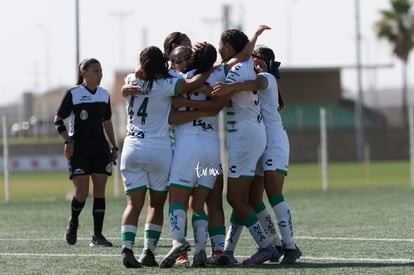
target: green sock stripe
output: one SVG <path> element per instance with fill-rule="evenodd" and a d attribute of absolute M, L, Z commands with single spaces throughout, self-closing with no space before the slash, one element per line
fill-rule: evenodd
<path fill-rule="evenodd" d="M 208 230 L 210 236 L 222 235 L 226 235 L 226 233 L 225 226 L 218 226 L 214 227 L 209 227 Z"/>
<path fill-rule="evenodd" d="M 185 212 L 185 208 L 184 205 L 183 205 L 179 203 L 174 203 L 170 205 L 169 208 L 169 213 L 171 213 L 175 210 L 184 210 Z"/>
<path fill-rule="evenodd" d="M 255 212 L 255 213 L 259 213 L 262 212 L 265 208 L 266 210 L 266 207 L 263 201 L 258 205 L 253 207 L 253 208 Z"/>
<path fill-rule="evenodd" d="M 284 199 L 283 195 L 279 195 L 275 196 L 269 199 L 269 202 L 272 207 L 273 207 L 278 204 L 284 201 Z"/>
<path fill-rule="evenodd" d="M 244 219 L 241 219 L 242 224 L 246 226 L 247 227 L 249 227 L 253 225 L 258 222 L 258 218 L 255 212 L 254 211 L 251 215 Z"/>
<path fill-rule="evenodd" d="M 145 232 L 145 237 L 149 239 L 154 239 L 159 240 L 160 238 L 161 232 L 158 231 L 148 230 L 146 231 Z"/>
<path fill-rule="evenodd" d="M 121 234 L 121 241 L 123 242 L 128 241 L 132 241 L 130 242 L 134 243 L 136 235 L 135 233 L 129 232 L 124 232 L 122 233 Z"/>
<path fill-rule="evenodd" d="M 230 218 L 230 222 L 233 224 L 238 225 L 243 225 L 241 220 L 234 214 L 232 213 Z"/>
<path fill-rule="evenodd" d="M 208 220 L 208 216 L 205 213 L 201 212 L 197 212 L 199 213 L 194 213 L 192 216 L 192 223 L 193 223 L 198 220 Z"/>

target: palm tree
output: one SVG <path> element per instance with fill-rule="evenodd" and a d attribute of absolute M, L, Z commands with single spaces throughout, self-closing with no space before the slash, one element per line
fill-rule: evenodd
<path fill-rule="evenodd" d="M 410 11 L 412 4 L 410 0 L 391 0 L 392 10 L 382 10 L 380 11 L 382 18 L 375 24 L 377 37 L 380 39 L 386 39 L 393 45 L 393 52 L 403 63 L 403 76 L 402 99 L 402 121 L 404 126 L 407 127 L 407 121 L 408 105 L 407 101 L 408 97 L 407 76 L 407 64 L 409 59 L 409 55 L 414 45 L 413 34 L 414 36 L 414 15 Z"/>

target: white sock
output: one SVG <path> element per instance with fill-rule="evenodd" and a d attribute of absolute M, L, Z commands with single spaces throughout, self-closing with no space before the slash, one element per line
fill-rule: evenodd
<path fill-rule="evenodd" d="M 174 204 L 169 207 L 169 226 L 173 245 L 183 240 L 185 236 L 185 229 L 186 213 L 184 209 L 184 206 L 180 204 Z"/>
<path fill-rule="evenodd" d="M 260 223 L 255 213 L 253 212 L 250 216 L 244 219 L 243 222 L 248 229 L 253 238 L 259 247 L 260 248 L 265 248 L 271 245 L 268 239 L 267 238 L 263 228 Z"/>
<path fill-rule="evenodd" d="M 194 244 L 195 248 L 194 254 L 198 253 L 202 250 L 206 251 L 206 245 L 208 237 L 208 220 L 207 216 L 203 213 L 195 213 L 192 218 L 192 222 L 194 238 Z"/>
<path fill-rule="evenodd" d="M 272 245 L 277 246 L 282 246 L 282 242 L 276 230 L 276 228 L 273 222 L 272 217 L 269 211 L 268 211 L 263 202 L 263 205 L 260 207 L 261 211 L 257 212 L 256 213 L 259 220 L 263 228 L 268 239 Z"/>
<path fill-rule="evenodd" d="M 144 244 L 144 249 L 148 248 L 149 249 L 154 253 L 155 250 L 159 241 L 162 229 L 162 226 L 154 224 L 145 224 Z"/>
<path fill-rule="evenodd" d="M 294 249 L 296 248 L 294 239 L 293 234 L 293 229 L 291 216 L 289 207 L 285 201 L 283 201 L 273 206 L 273 209 L 277 218 L 279 227 L 279 231 L 280 231 L 283 242 L 286 248 L 290 249 Z"/>
<path fill-rule="evenodd" d="M 210 237 L 211 249 L 213 253 L 216 252 L 222 252 L 224 251 L 225 235 L 226 234 L 225 230 L 225 226 L 219 226 L 215 227 L 211 227 L 208 229 L 209 237 Z"/>
<path fill-rule="evenodd" d="M 133 247 L 136 235 L 137 229 L 137 227 L 133 225 L 126 224 L 121 226 L 121 246 L 124 247 L 125 247 L 131 250 L 133 249 Z"/>
<path fill-rule="evenodd" d="M 234 252 L 236 246 L 239 240 L 244 226 L 242 225 L 230 224 L 226 235 L 224 247 L 224 251 L 230 251 Z"/>

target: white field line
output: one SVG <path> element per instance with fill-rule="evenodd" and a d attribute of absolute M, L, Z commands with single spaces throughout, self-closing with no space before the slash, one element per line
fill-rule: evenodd
<path fill-rule="evenodd" d="M 320 237 L 302 236 L 296 236 L 295 239 L 315 240 L 334 240 L 353 241 L 370 241 L 389 242 L 414 242 L 414 239 L 409 239 L 389 238 L 372 238 L 354 237 L 356 238 L 350 237 Z"/>
<path fill-rule="evenodd" d="M 390 238 L 375 238 L 353 237 L 323 237 L 301 236 L 295 236 L 295 239 L 312 240 L 316 240 L 349 241 L 364 241 L 371 242 L 369 241 L 378 242 L 414 242 L 414 239 Z M 0 241 L 61 241 L 65 238 L 61 237 L 62 238 L 0 238 Z M 78 237 L 77 240 L 90 240 L 90 237 Z M 161 238 L 160 241 L 170 241 L 170 238 Z M 116 237 L 110 238 L 112 237 L 107 237 L 107 239 L 114 240 L 120 239 Z M 136 236 L 136 240 L 143 240 L 143 237 Z M 247 238 L 242 238 L 239 240 L 246 239 L 247 241 Z"/>
<path fill-rule="evenodd" d="M 383 259 L 375 258 L 351 258 L 329 257 L 313 257 L 303 256 L 299 259 L 306 260 L 320 261 L 339 262 L 357 262 L 374 263 L 378 262 L 379 263 L 414 263 L 414 259 L 392 258 Z M 0 253 L 0 256 L 19 257 L 120 257 L 119 254 L 64 254 L 63 253 L 57 254 L 35 253 Z M 246 258 L 250 257 L 247 255 L 237 255 L 237 257 Z"/>

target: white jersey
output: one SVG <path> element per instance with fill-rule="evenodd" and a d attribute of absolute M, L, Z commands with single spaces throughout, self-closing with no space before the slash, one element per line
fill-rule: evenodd
<path fill-rule="evenodd" d="M 168 127 L 168 118 L 172 101 L 172 96 L 176 95 L 179 82 L 182 78 L 175 78 L 175 77 L 159 79 L 154 81 L 152 89 L 149 89 L 148 82 L 136 78 L 134 74 L 130 74 L 125 77 L 125 84 L 137 83 L 141 88 L 144 93 L 133 96 L 127 96 L 126 107 L 128 117 L 127 128 L 127 135 L 145 139 L 145 143 L 154 146 L 162 146 L 171 145 L 170 137 Z"/>
<path fill-rule="evenodd" d="M 278 110 L 279 106 L 278 93 L 278 85 L 276 79 L 272 74 L 268 73 L 259 73 L 258 75 L 262 76 L 266 78 L 268 84 L 265 89 L 259 91 L 260 107 L 261 112 L 263 116 L 263 120 L 266 127 L 266 129 L 283 127 L 282 120 L 281 116 Z"/>
<path fill-rule="evenodd" d="M 256 171 L 257 162 L 263 153 L 266 146 L 266 134 L 264 125 L 262 119 L 257 91 L 241 91 L 236 93 L 231 97 L 232 107 L 226 107 L 226 114 L 228 134 L 226 144 L 228 152 L 228 177 L 233 178 L 253 178 Z M 256 75 L 253 62 L 250 58 L 248 61 L 239 63 L 230 69 L 225 82 L 230 83 L 255 79 Z"/>
<path fill-rule="evenodd" d="M 214 138 L 218 138 L 218 115 L 214 116 L 200 117 L 199 118 L 190 122 L 177 125 L 174 126 L 177 139 L 181 136 L 196 135 L 200 134 L 209 136 Z M 223 82 L 225 79 L 227 71 L 225 65 L 221 65 L 211 73 L 206 81 L 211 87 L 215 86 L 217 82 Z M 189 99 L 194 100 L 201 100 L 199 101 L 208 100 L 206 93 L 199 93 L 195 92 L 190 95 Z M 194 76 L 195 70 L 192 70 L 186 74 L 185 78 L 191 78 Z M 181 109 L 185 111 L 185 108 Z"/>
<path fill-rule="evenodd" d="M 278 171 L 283 174 L 287 175 L 288 171 L 289 153 L 289 142 L 287 134 L 283 126 L 282 119 L 278 110 L 279 105 L 278 94 L 279 93 L 276 79 L 271 73 L 261 73 L 259 74 L 267 79 L 267 87 L 259 92 L 260 105 L 266 130 L 267 140 L 267 146 L 263 155 L 257 166 L 256 175 L 263 175 L 263 171 Z"/>
<path fill-rule="evenodd" d="M 241 130 L 253 130 L 261 125 L 262 116 L 260 112 L 259 98 L 257 92 L 258 91 L 250 91 L 244 90 L 236 93 L 232 96 L 231 101 L 232 102 L 231 107 L 226 107 L 225 109 L 227 124 L 227 128 L 228 132 L 233 132 Z M 227 76 L 225 82 L 230 83 L 256 79 L 256 74 L 254 70 L 254 65 L 251 59 L 248 60 L 239 63 L 232 67 Z"/>

